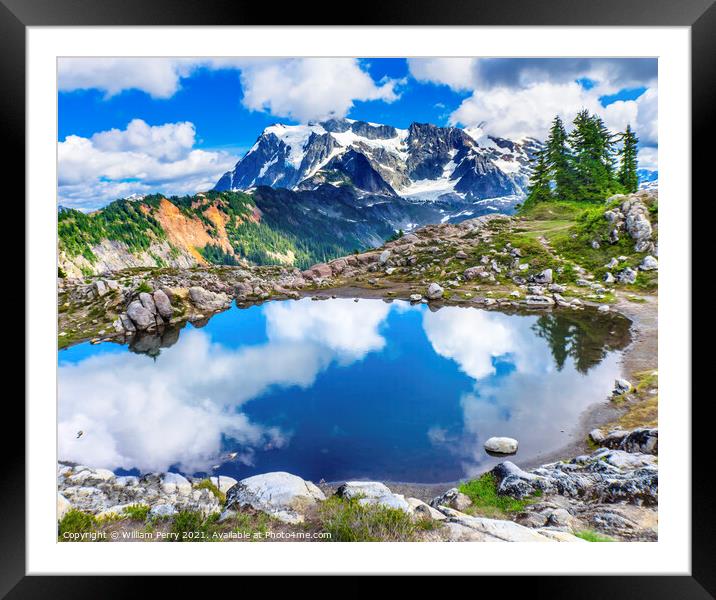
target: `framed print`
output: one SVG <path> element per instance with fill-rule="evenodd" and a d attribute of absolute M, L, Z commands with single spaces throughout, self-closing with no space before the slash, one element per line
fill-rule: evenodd
<path fill-rule="evenodd" d="M 691 398 L 691 198 L 706 169 L 712 95 L 714 7 L 708 2 L 665 3 L 611 2 L 566 9 L 560 2 L 457 5 L 383 3 L 345 23 L 322 23 L 291 7 L 280 15 L 249 5 L 201 4 L 5 3 L 2 12 L 7 147 L 25 148 L 26 296 L 26 453 L 17 444 L 8 451 L 4 591 L 18 599 L 45 589 L 89 597 L 98 580 L 79 576 L 277 574 L 489 574 L 618 576 L 617 596 L 712 597 L 713 518 L 703 476 L 707 421 Z M 589 597 L 602 592 L 571 577 L 553 582 L 556 594 Z"/>

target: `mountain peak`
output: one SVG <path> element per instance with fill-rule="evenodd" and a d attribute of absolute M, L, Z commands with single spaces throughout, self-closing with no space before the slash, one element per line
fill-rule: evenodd
<path fill-rule="evenodd" d="M 540 144 L 534 140 L 509 140 L 488 135 L 484 130 L 484 122 L 473 128 L 444 127 L 429 123 L 414 122 L 406 129 L 399 129 L 394 126 L 344 118 L 333 118 L 322 121 L 296 125 L 277 123 L 266 128 L 246 155 L 215 186 L 215 190 L 246 190 L 261 186 L 292 189 L 311 190 L 320 185 L 352 186 L 359 192 L 389 196 L 399 195 L 418 200 L 435 200 L 446 194 L 459 197 L 466 201 L 482 200 L 493 196 L 510 196 L 522 194 L 526 188 L 531 170 L 530 161 Z"/>

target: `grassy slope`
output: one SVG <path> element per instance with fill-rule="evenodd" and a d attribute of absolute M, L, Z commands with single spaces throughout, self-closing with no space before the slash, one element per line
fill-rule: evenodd
<path fill-rule="evenodd" d="M 286 209 L 287 219 L 272 213 L 267 219 L 255 218 L 260 213 L 251 195 L 235 192 L 209 192 L 201 196 L 172 197 L 167 199 L 181 210 L 185 217 L 197 221 L 216 242 L 195 249 L 212 264 L 236 264 L 236 257 L 244 258 L 256 264 L 282 264 L 279 257 L 294 256 L 294 266 L 304 268 L 321 261 L 350 253 L 359 246 L 355 239 L 341 239 L 335 235 L 321 235 L 315 224 L 300 236 L 295 221 L 290 218 L 290 210 Z M 168 236 L 154 216 L 163 196 L 153 195 L 137 201 L 118 200 L 89 215 L 72 209 L 63 209 L 58 215 L 59 248 L 70 257 L 83 256 L 92 264 L 97 260 L 91 248 L 104 239 L 123 242 L 131 253 L 147 252 L 153 243 L 165 241 Z M 215 206 L 227 219 L 226 234 L 234 252 L 233 256 L 219 247 L 219 231 L 205 213 L 211 206 Z"/>

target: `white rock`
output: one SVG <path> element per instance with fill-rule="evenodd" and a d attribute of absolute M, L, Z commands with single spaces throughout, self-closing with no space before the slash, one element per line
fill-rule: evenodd
<path fill-rule="evenodd" d="M 176 514 L 177 512 L 174 506 L 170 504 L 163 503 L 153 506 L 150 510 L 150 516 L 155 517 L 170 517 Z"/>
<path fill-rule="evenodd" d="M 161 484 L 162 490 L 166 493 L 176 493 L 184 495 L 190 494 L 192 490 L 192 485 L 186 478 L 179 474 L 175 473 L 164 473 L 161 478 Z"/>
<path fill-rule="evenodd" d="M 437 299 L 442 297 L 444 293 L 444 289 L 439 284 L 435 283 L 431 283 L 428 288 L 426 296 L 430 299 Z"/>
<path fill-rule="evenodd" d="M 610 307 L 607 305 L 600 305 L 598 308 L 598 312 L 605 313 L 610 311 Z"/>
<path fill-rule="evenodd" d="M 635 283 L 637 276 L 637 271 L 629 267 L 627 267 L 617 275 L 617 279 L 620 283 L 631 284 Z"/>
<path fill-rule="evenodd" d="M 414 498 L 407 498 L 406 500 L 415 515 L 424 518 L 429 518 L 434 520 L 443 521 L 448 518 L 442 513 L 421 500 Z"/>
<path fill-rule="evenodd" d="M 555 301 L 551 297 L 547 296 L 539 295 L 527 295 L 525 299 L 526 303 L 531 306 L 542 307 L 546 307 L 554 305 Z"/>
<path fill-rule="evenodd" d="M 546 269 L 536 275 L 534 279 L 536 283 L 544 284 L 548 284 L 552 283 L 553 279 L 553 273 L 552 269 Z"/>
<path fill-rule="evenodd" d="M 137 503 L 127 503 L 125 504 L 121 504 L 115 505 L 107 509 L 102 511 L 96 515 L 99 518 L 114 516 L 121 516 L 125 514 L 125 509 Z"/>
<path fill-rule="evenodd" d="M 418 294 L 411 294 L 410 297 L 410 301 L 413 302 L 419 302 L 423 299 L 422 295 Z"/>
<path fill-rule="evenodd" d="M 596 444 L 598 444 L 605 440 L 605 436 L 604 434 L 600 429 L 596 428 L 591 431 L 590 430 L 589 436 L 592 441 Z"/>
<path fill-rule="evenodd" d="M 405 499 L 403 495 L 392 493 L 390 489 L 382 483 L 378 482 L 366 482 L 355 481 L 351 482 L 347 482 L 338 488 L 337 493 L 340 497 L 348 499 L 359 497 L 358 502 L 363 505 L 381 505 L 390 508 L 400 509 L 408 513 L 412 512 L 411 507 Z"/>
<path fill-rule="evenodd" d="M 650 255 L 647 255 L 639 266 L 639 270 L 646 271 L 654 270 L 658 269 L 658 263 L 657 259 Z"/>
<path fill-rule="evenodd" d="M 235 479 L 227 476 L 213 476 L 209 478 L 212 484 L 216 486 L 223 494 L 227 493 L 229 489 L 239 482 Z"/>
<path fill-rule="evenodd" d="M 115 479 L 114 485 L 118 487 L 132 487 L 137 486 L 139 482 L 139 478 L 135 476 L 120 476 Z"/>
<path fill-rule="evenodd" d="M 486 451 L 502 454 L 513 454 L 517 452 L 518 446 L 518 441 L 512 438 L 506 437 L 491 437 L 485 442 L 484 447 Z"/>
<path fill-rule="evenodd" d="M 574 535 L 567 532 L 556 529 L 546 528 L 539 528 L 535 531 L 541 535 L 549 538 L 555 541 L 560 542 L 582 542 L 587 543 L 587 541 Z"/>
<path fill-rule="evenodd" d="M 446 535 L 444 539 L 451 542 L 502 542 L 503 540 L 486 534 L 456 522 L 447 522 L 444 527 Z"/>
<path fill-rule="evenodd" d="M 69 481 L 75 484 L 79 484 L 91 481 L 108 482 L 112 480 L 115 476 L 113 472 L 107 469 L 93 469 L 77 466 L 72 474 L 68 478 Z"/>
<path fill-rule="evenodd" d="M 515 542 L 554 542 L 555 540 L 539 533 L 532 529 L 511 521 L 491 519 L 480 517 L 469 516 L 462 513 L 443 506 L 440 510 L 449 517 L 449 520 L 488 536 L 496 538 L 502 541 Z"/>
<path fill-rule="evenodd" d="M 359 498 L 358 503 L 364 506 L 369 505 L 379 505 L 388 508 L 401 510 L 407 513 L 411 513 L 412 509 L 405 499 L 403 495 L 391 493 L 383 496 L 372 498 Z"/>
<path fill-rule="evenodd" d="M 57 519 L 60 520 L 64 517 L 67 512 L 72 509 L 72 505 L 62 494 L 58 493 L 57 496 Z"/>
<path fill-rule="evenodd" d="M 254 476 L 241 480 L 227 492 L 226 508 L 248 506 L 271 515 L 280 520 L 290 523 L 298 523 L 303 521 L 303 512 L 320 500 L 326 500 L 323 492 L 311 482 L 286 472 L 274 472 Z"/>
<path fill-rule="evenodd" d="M 379 263 L 382 265 L 386 264 L 389 259 L 391 255 L 391 253 L 389 250 L 385 250 L 380 254 L 379 259 Z"/>

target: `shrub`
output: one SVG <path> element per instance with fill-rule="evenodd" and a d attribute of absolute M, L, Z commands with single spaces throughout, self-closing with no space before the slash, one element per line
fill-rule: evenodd
<path fill-rule="evenodd" d="M 126 507 L 123 512 L 125 516 L 132 520 L 141 521 L 145 521 L 149 514 L 150 509 L 149 506 L 141 504 L 137 504 Z"/>
<path fill-rule="evenodd" d="M 59 522 L 58 532 L 61 539 L 65 533 L 88 533 L 94 530 L 97 523 L 96 518 L 91 514 L 75 509 L 70 509 Z"/>
<path fill-rule="evenodd" d="M 324 531 L 331 533 L 331 541 L 355 542 L 374 541 L 410 541 L 414 540 L 418 526 L 407 513 L 399 509 L 395 509 L 377 505 L 361 505 L 356 497 L 349 500 L 333 497 L 322 503 L 319 511 Z"/>
<path fill-rule="evenodd" d="M 477 479 L 472 480 L 462 483 L 459 487 L 459 491 L 467 495 L 471 500 L 473 504 L 470 508 L 471 512 L 477 512 L 486 516 L 501 516 L 507 513 L 521 512 L 530 502 L 530 500 L 518 500 L 506 495 L 499 495 L 497 489 L 497 482 L 494 476 L 490 473 L 485 473 Z"/>

